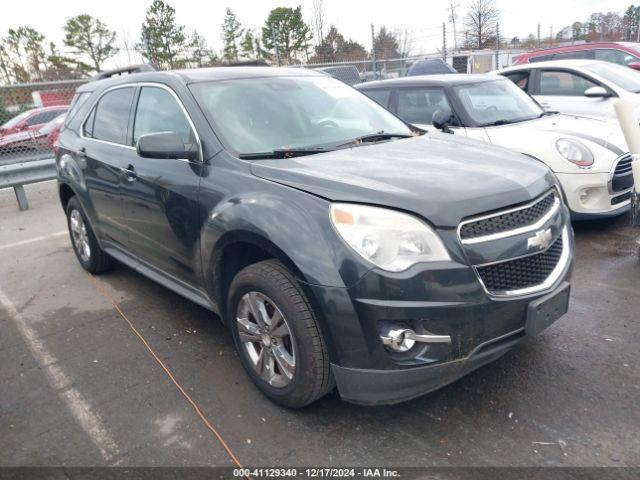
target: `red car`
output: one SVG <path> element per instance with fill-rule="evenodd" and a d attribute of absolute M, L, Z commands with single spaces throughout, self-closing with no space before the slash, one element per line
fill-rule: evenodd
<path fill-rule="evenodd" d="M 636 70 L 640 70 L 640 43 L 622 42 L 594 42 L 533 51 L 521 54 L 515 60 L 515 65 L 551 60 L 574 59 L 592 59 L 606 61 L 626 66 Z"/>
<path fill-rule="evenodd" d="M 23 131 L 0 137 L 0 154 L 8 154 L 33 150 L 51 150 L 58 137 L 66 116 L 66 113 L 58 116 L 38 129 L 37 130 Z"/>
<path fill-rule="evenodd" d="M 67 112 L 69 106 L 63 105 L 61 106 L 54 106 L 37 108 L 23 112 L 0 126 L 0 138 L 9 135 L 20 132 L 27 132 L 37 130 L 55 118 Z"/>

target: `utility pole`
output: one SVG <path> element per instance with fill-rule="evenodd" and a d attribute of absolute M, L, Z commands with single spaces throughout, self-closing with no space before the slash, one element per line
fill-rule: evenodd
<path fill-rule="evenodd" d="M 442 25 L 443 33 L 443 46 L 442 51 L 443 55 L 443 59 L 446 63 L 447 54 L 446 35 L 446 24 L 444 21 Z"/>
<path fill-rule="evenodd" d="M 452 23 L 454 39 L 454 51 L 457 51 L 458 47 L 457 46 L 457 36 L 455 18 L 455 10 L 459 5 L 460 4 L 453 5 L 453 4 L 452 0 L 449 7 L 444 10 L 450 10 L 451 14 L 450 13 L 450 18 Z"/>
<path fill-rule="evenodd" d="M 500 27 L 499 23 L 496 23 L 496 69 L 499 69 L 500 67 L 499 61 L 500 57 Z"/>
<path fill-rule="evenodd" d="M 550 28 L 550 38 L 549 42 L 551 46 L 553 43 L 553 26 L 551 23 Z"/>
<path fill-rule="evenodd" d="M 279 68 L 280 64 L 281 66 L 278 45 L 276 37 L 275 24 L 272 23 L 271 28 L 272 40 L 274 45 L 274 49 L 276 64 Z"/>
<path fill-rule="evenodd" d="M 372 66 L 374 77 L 374 79 L 377 79 L 377 68 L 376 61 L 375 40 L 375 32 L 373 22 L 371 25 L 371 31 L 372 51 L 371 49 L 372 55 Z"/>
<path fill-rule="evenodd" d="M 539 49 L 541 47 L 540 32 L 540 25 L 538 22 L 537 29 L 537 48 Z"/>

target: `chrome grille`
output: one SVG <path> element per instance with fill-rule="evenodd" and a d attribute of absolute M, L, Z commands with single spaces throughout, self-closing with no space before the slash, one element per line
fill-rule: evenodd
<path fill-rule="evenodd" d="M 557 199 L 557 194 L 556 190 L 551 190 L 535 201 L 533 203 L 521 208 L 515 208 L 504 213 L 499 213 L 476 220 L 471 220 L 463 223 L 459 230 L 460 239 L 463 241 L 476 240 L 480 238 L 512 231 L 535 224 L 545 216 L 553 207 Z"/>
<path fill-rule="evenodd" d="M 548 249 L 542 252 L 524 257 L 484 266 L 476 267 L 477 272 L 486 289 L 491 293 L 501 293 L 534 287 L 545 282 L 557 266 L 563 251 L 563 238 L 561 235 Z"/>

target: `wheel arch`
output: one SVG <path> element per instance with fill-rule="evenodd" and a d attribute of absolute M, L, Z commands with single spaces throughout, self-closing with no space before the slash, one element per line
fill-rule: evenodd
<path fill-rule="evenodd" d="M 247 266 L 268 259 L 274 259 L 278 260 L 293 273 L 296 278 L 303 285 L 307 282 L 304 275 L 295 263 L 284 251 L 271 241 L 251 231 L 236 231 L 228 233 L 220 238 L 213 250 L 209 263 L 204 272 L 208 284 L 207 286 L 210 294 L 219 308 L 221 316 L 226 320 L 226 301 L 229 285 L 237 273 Z"/>
<path fill-rule="evenodd" d="M 73 188 L 68 183 L 64 182 L 60 182 L 58 190 L 60 201 L 65 212 L 69 201 L 73 196 L 77 196 L 77 194 Z"/>
<path fill-rule="evenodd" d="M 271 241 L 253 232 L 248 231 L 232 232 L 220 239 L 211 258 L 209 266 L 205 271 L 206 284 L 209 295 L 213 299 L 223 323 L 228 324 L 227 299 L 230 285 L 236 274 L 246 267 L 264 260 L 273 259 L 280 261 L 294 276 L 307 299 L 314 313 L 331 359 L 335 356 L 334 346 L 331 334 L 318 299 L 303 273 L 293 260 L 284 251 Z"/>

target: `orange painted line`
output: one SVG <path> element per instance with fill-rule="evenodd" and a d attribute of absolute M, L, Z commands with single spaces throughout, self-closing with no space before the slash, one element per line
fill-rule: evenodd
<path fill-rule="evenodd" d="M 220 444 L 225 450 L 232 461 L 240 469 L 244 468 L 239 460 L 223 437 L 205 416 L 200 408 L 197 404 L 185 390 L 176 379 L 165 363 L 158 356 L 144 337 L 127 317 L 121 309 L 116 301 L 103 287 L 93 275 L 87 273 L 96 288 L 113 306 L 116 311 L 125 321 L 133 332 L 141 341 L 152 356 L 164 371 L 182 395 L 187 401 L 204 424 L 214 435 Z"/>

